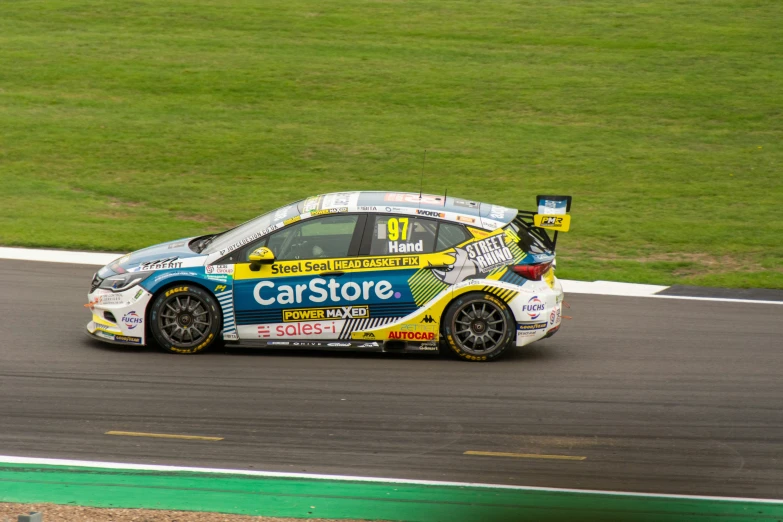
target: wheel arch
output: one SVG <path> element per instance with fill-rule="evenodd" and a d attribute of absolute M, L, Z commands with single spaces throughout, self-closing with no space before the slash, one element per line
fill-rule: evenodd
<path fill-rule="evenodd" d="M 502 287 L 489 284 L 486 281 L 467 288 L 463 291 L 457 294 L 453 293 L 451 299 L 446 303 L 440 315 L 440 324 L 443 325 L 443 320 L 450 307 L 458 298 L 471 293 L 490 294 L 495 298 L 501 300 L 508 310 L 514 322 L 518 321 L 510 302 L 519 295 L 518 291 L 512 290 Z"/>

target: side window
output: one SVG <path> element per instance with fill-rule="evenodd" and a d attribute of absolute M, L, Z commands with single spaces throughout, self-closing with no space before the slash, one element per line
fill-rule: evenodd
<path fill-rule="evenodd" d="M 370 255 L 389 255 L 411 253 L 433 253 L 435 244 L 438 222 L 404 215 L 391 216 L 378 215 L 375 219 L 372 231 Z"/>
<path fill-rule="evenodd" d="M 464 226 L 452 223 L 440 222 L 437 238 L 437 251 L 441 251 L 455 246 L 471 238 L 471 236 Z"/>
<path fill-rule="evenodd" d="M 359 215 L 334 215 L 300 222 L 287 227 L 269 236 L 266 246 L 272 250 L 277 260 L 316 259 L 323 258 L 346 257 L 349 252 L 351 242 Z"/>

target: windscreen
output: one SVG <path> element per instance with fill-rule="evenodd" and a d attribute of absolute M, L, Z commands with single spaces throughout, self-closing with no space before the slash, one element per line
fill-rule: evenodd
<path fill-rule="evenodd" d="M 301 203 L 305 200 L 302 200 L 277 209 L 242 224 L 219 235 L 211 241 L 204 253 L 209 254 L 220 251 L 226 250 L 233 246 L 244 242 L 248 242 L 261 237 L 272 230 L 274 230 L 273 226 L 287 219 L 300 214 Z"/>

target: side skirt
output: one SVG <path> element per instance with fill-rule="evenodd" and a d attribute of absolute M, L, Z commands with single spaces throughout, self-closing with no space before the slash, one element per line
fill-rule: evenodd
<path fill-rule="evenodd" d="M 226 341 L 224 345 L 241 348 L 293 349 L 339 350 L 344 351 L 385 352 L 408 353 L 438 353 L 438 344 L 434 342 L 427 343 L 400 341 L 331 340 L 300 340 L 296 339 L 284 340 L 252 340 Z"/>

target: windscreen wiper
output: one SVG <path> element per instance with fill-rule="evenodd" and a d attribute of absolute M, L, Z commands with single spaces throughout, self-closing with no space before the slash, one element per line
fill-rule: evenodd
<path fill-rule="evenodd" d="M 214 239 L 218 237 L 219 234 L 214 234 L 214 235 L 206 237 L 199 242 L 197 247 L 197 251 L 198 253 L 202 253 L 206 248 Z"/>

